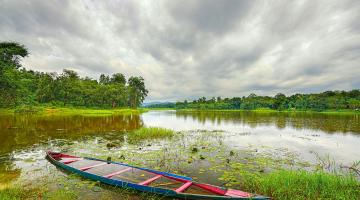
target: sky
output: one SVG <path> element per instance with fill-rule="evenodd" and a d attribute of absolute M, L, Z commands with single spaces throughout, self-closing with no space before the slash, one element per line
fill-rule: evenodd
<path fill-rule="evenodd" d="M 322 92 L 328 90 L 347 90 L 360 88 L 360 0 L 274 0 L 270 1 L 264 0 L 167 0 L 145 1 L 123 0 L 113 1 L 77 0 L 30 0 L 0 0 L 0 41 L 16 41 L 27 46 L 31 55 L 22 61 L 24 68 L 40 71 L 61 73 L 64 68 L 74 70 L 82 76 L 87 76 L 97 79 L 102 74 L 122 73 L 127 76 L 142 76 L 150 93 L 145 101 L 176 101 L 206 97 L 221 97 L 247 96 L 251 93 L 272 96 L 280 92 L 285 94 Z"/>

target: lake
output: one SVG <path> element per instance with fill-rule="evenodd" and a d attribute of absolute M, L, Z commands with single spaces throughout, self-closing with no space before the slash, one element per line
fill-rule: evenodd
<path fill-rule="evenodd" d="M 104 157 L 111 155 L 117 158 L 120 154 L 134 162 L 157 168 L 160 162 L 150 162 L 159 158 L 150 157 L 142 162 L 140 155 L 155 151 L 164 151 L 175 145 L 164 140 L 150 141 L 135 146 L 127 145 L 125 133 L 143 126 L 152 126 L 168 128 L 181 132 L 181 142 L 177 141 L 176 145 L 185 146 L 195 140 L 199 140 L 199 144 L 209 149 L 206 155 L 211 155 L 212 143 L 203 144 L 204 140 L 213 140 L 230 150 L 252 150 L 262 152 L 272 151 L 274 155 L 285 151 L 295 155 L 299 159 L 313 164 L 320 158 L 325 158 L 333 160 L 339 165 L 349 165 L 360 158 L 360 115 L 354 114 L 345 115 L 341 114 L 257 112 L 234 111 L 228 112 L 196 111 L 192 112 L 160 111 L 150 111 L 139 115 L 86 116 L 74 115 L 0 115 L 0 188 L 12 182 L 23 181 L 33 185 L 36 180 L 40 180 L 53 188 L 59 187 L 59 180 L 66 180 L 68 175 L 58 170 L 44 158 L 46 150 L 51 149 L 81 155 L 93 155 L 97 157 Z M 202 181 L 209 181 L 214 184 L 220 183 L 215 173 L 211 176 L 206 173 L 201 173 L 200 167 L 211 167 L 211 162 L 205 163 L 188 162 L 188 166 L 172 161 L 159 167 L 177 173 L 195 176 Z M 116 192 L 99 185 L 95 190 L 81 189 L 82 193 L 89 199 L 97 199 L 102 197 L 104 193 L 112 198 L 119 198 Z M 220 134 L 212 138 L 206 136 L 215 132 Z M 72 177 L 73 182 L 82 182 L 80 178 Z M 115 147 L 109 149 L 108 142 L 115 143 Z M 173 149 L 172 155 L 176 154 L 177 147 Z"/>

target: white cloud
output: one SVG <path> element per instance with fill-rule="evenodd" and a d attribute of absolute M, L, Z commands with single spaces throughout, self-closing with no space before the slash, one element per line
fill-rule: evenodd
<path fill-rule="evenodd" d="M 255 92 L 261 95 L 273 95 L 278 92 L 290 93 L 301 92 L 317 92 L 325 90 L 360 88 L 360 81 L 358 77 L 360 73 L 360 2 L 355 0 L 293 1 L 213 1 L 209 0 L 191 1 L 132 1 L 128 0 L 114 1 L 30 1 L 0 0 L 0 40 L 13 40 L 25 44 L 32 54 L 23 61 L 27 68 L 44 71 L 60 71 L 64 68 L 74 69 L 81 75 L 96 78 L 102 73 L 110 74 L 120 72 L 127 76 L 138 75 L 143 76 L 150 91 L 148 100 L 180 100 L 202 96 L 242 96 Z"/>

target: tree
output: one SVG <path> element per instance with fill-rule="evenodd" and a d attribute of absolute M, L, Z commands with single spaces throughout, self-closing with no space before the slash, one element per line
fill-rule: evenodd
<path fill-rule="evenodd" d="M 71 70 L 64 69 L 62 74 L 56 79 L 55 87 L 57 99 L 58 99 L 64 103 L 64 105 L 70 104 L 73 105 L 80 105 L 83 103 L 83 99 L 81 97 L 82 90 L 81 89 L 79 76 L 75 71 Z"/>
<path fill-rule="evenodd" d="M 276 95 L 275 96 L 274 108 L 279 110 L 284 109 L 287 107 L 286 104 L 286 96 L 284 94 L 280 93 L 279 93 Z"/>
<path fill-rule="evenodd" d="M 23 58 L 29 55 L 28 51 L 25 47 L 24 45 L 21 45 L 15 42 L 0 42 L 0 66 L 1 68 L 6 67 L 12 67 L 17 69 L 17 68 L 21 67 L 20 60 L 21 56 Z"/>
<path fill-rule="evenodd" d="M 99 79 L 99 83 L 103 85 L 109 84 L 110 83 L 110 79 L 108 75 L 101 74 Z"/>
<path fill-rule="evenodd" d="M 130 77 L 128 81 L 129 89 L 129 103 L 130 107 L 136 108 L 138 106 L 143 102 L 148 93 L 148 91 L 145 87 L 144 79 L 140 76 L 141 77 Z"/>
<path fill-rule="evenodd" d="M 349 99 L 348 104 L 349 104 L 349 108 L 354 109 L 359 109 L 360 107 L 360 100 L 354 99 Z"/>
<path fill-rule="evenodd" d="M 123 84 L 124 86 L 126 83 L 126 79 L 124 75 L 120 73 L 115 73 L 117 74 L 113 74 L 111 79 L 110 80 L 111 83 Z"/>
<path fill-rule="evenodd" d="M 14 42 L 0 42 L 0 106 L 4 107 L 12 105 L 15 105 L 18 98 L 21 94 L 20 89 L 21 88 L 20 77 L 21 73 L 17 69 L 21 66 L 20 62 L 20 58 L 26 57 L 28 55 L 28 51 L 24 46 Z"/>
<path fill-rule="evenodd" d="M 54 90 L 54 81 L 56 77 L 57 76 L 53 73 L 47 73 L 45 74 L 41 74 L 38 82 L 38 86 L 36 92 L 36 97 L 38 102 L 43 103 L 49 102 L 55 99 Z"/>

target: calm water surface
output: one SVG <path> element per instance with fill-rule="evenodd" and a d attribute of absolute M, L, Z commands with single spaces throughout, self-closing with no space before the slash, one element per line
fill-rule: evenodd
<path fill-rule="evenodd" d="M 0 186 L 16 180 L 30 180 L 40 177 L 49 176 L 43 169 L 53 169 L 55 168 L 44 159 L 44 152 L 48 149 L 58 149 L 74 153 L 86 152 L 91 147 L 87 144 L 101 144 L 101 140 L 116 141 L 122 137 L 122 133 L 145 126 L 155 126 L 169 128 L 179 131 L 206 130 L 224 130 L 224 144 L 232 148 L 245 149 L 250 146 L 261 149 L 265 147 L 276 148 L 284 148 L 296 153 L 306 161 L 315 161 L 315 154 L 322 156 L 328 156 L 340 163 L 349 164 L 360 159 L 360 115 L 336 115 L 309 113 L 266 113 L 244 112 L 186 112 L 164 111 L 151 111 L 141 115 L 113 116 L 64 116 L 30 115 L 0 115 Z M 89 199 L 98 197 L 95 192 Z M 101 156 L 101 151 L 95 152 Z"/>
<path fill-rule="evenodd" d="M 195 112 L 156 111 L 143 114 L 142 119 L 146 125 L 164 127 L 179 130 L 192 130 L 196 129 L 215 130 L 223 130 L 229 133 L 226 141 L 228 145 L 236 147 L 247 147 L 248 145 L 259 146 L 268 146 L 277 148 L 281 147 L 295 151 L 305 158 L 314 160 L 314 152 L 322 156 L 329 156 L 334 159 L 339 163 L 347 164 L 360 159 L 360 153 L 359 149 L 360 141 L 360 115 L 338 115 L 315 113 L 268 113 L 246 112 Z"/>

